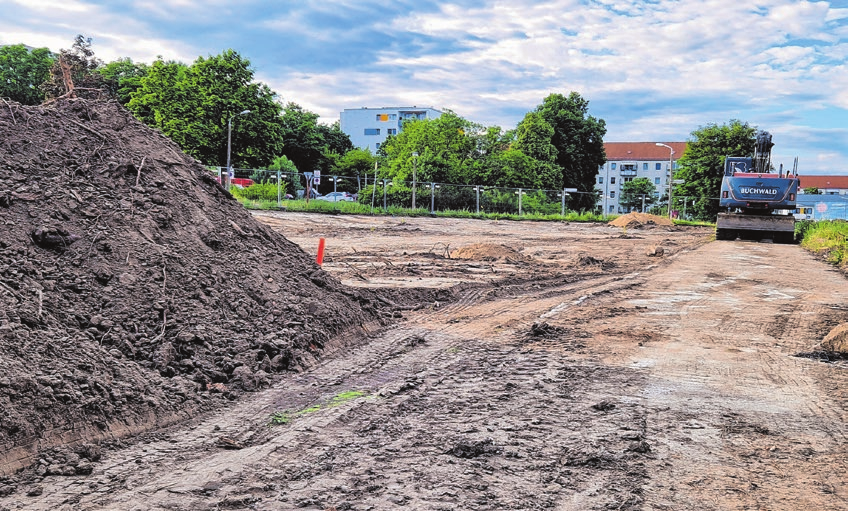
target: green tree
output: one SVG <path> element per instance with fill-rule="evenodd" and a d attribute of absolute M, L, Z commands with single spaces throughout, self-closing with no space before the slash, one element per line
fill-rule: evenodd
<path fill-rule="evenodd" d="M 31 49 L 22 44 L 0 47 L 0 97 L 4 97 L 26 105 L 38 105 L 44 100 L 44 93 L 40 86 L 48 79 L 55 57 L 47 48 Z"/>
<path fill-rule="evenodd" d="M 230 48 L 219 55 L 206 58 L 200 57 L 190 66 L 175 62 L 155 61 L 140 80 L 140 87 L 130 94 L 130 100 L 127 106 L 142 122 L 158 129 L 177 143 L 185 152 L 207 164 L 226 165 L 228 122 L 232 118 L 232 163 L 234 167 L 262 167 L 282 152 L 283 129 L 280 118 L 281 106 L 276 100 L 276 95 L 267 85 L 254 81 L 254 74 L 249 61 Z M 246 115 L 237 115 L 244 110 L 251 111 Z"/>
<path fill-rule="evenodd" d="M 673 194 L 675 197 L 686 196 L 696 198 L 691 210 L 694 217 L 703 220 L 715 220 L 719 209 L 718 197 L 724 172 L 724 161 L 726 156 L 749 157 L 753 155 L 757 129 L 738 120 L 731 120 L 727 125 L 710 124 L 693 131 L 685 152 L 677 162 L 678 166 L 673 178 L 684 180 L 684 184 L 674 186 Z"/>
<path fill-rule="evenodd" d="M 412 155 L 417 151 L 417 180 L 423 182 L 431 182 L 465 184 L 473 184 L 477 178 L 475 174 L 475 161 L 479 159 L 478 142 L 480 134 L 484 132 L 484 128 L 461 117 L 450 111 L 446 111 L 438 119 L 410 120 L 404 122 L 402 131 L 395 136 L 389 137 L 381 147 L 380 152 L 385 158 L 386 164 L 381 167 L 383 176 L 391 178 L 397 182 L 411 182 L 416 159 Z"/>
<path fill-rule="evenodd" d="M 555 130 L 551 142 L 556 149 L 555 162 L 561 170 L 561 186 L 578 189 L 583 192 L 592 192 L 577 194 L 572 200 L 572 204 L 575 209 L 591 209 L 595 207 L 595 178 L 598 167 L 606 161 L 603 140 L 606 130 L 604 120 L 588 115 L 588 102 L 575 92 L 571 92 L 567 97 L 560 94 L 551 94 L 534 110 Z"/>
<path fill-rule="evenodd" d="M 322 163 L 326 160 L 324 155 L 327 145 L 318 123 L 318 114 L 308 111 L 296 103 L 290 102 L 285 106 L 281 119 L 283 147 L 281 153 L 289 158 L 301 172 L 311 172 L 317 169 L 322 169 Z"/>
<path fill-rule="evenodd" d="M 518 149 L 513 148 L 492 155 L 486 162 L 486 171 L 483 175 L 482 184 L 489 186 L 508 187 L 513 188 L 560 189 L 561 170 L 553 163 L 539 160 L 528 155 Z"/>
<path fill-rule="evenodd" d="M 94 71 L 102 76 L 105 82 L 105 86 L 111 96 L 116 97 L 121 104 L 125 105 L 131 100 L 131 94 L 141 87 L 141 79 L 147 75 L 148 65 L 143 63 L 134 63 L 131 58 L 122 58 L 117 60 L 110 62 Z"/>
<path fill-rule="evenodd" d="M 513 147 L 521 151 L 528 156 L 544 162 L 555 162 L 558 152 L 552 141 L 555 134 L 554 128 L 537 112 L 529 112 L 518 126 L 515 133 L 516 139 Z"/>
<path fill-rule="evenodd" d="M 649 178 L 641 177 L 632 180 L 623 184 L 621 188 L 621 194 L 618 202 L 623 206 L 631 210 L 635 209 L 641 211 L 644 197 L 644 206 L 649 206 L 656 202 L 657 198 L 657 193 L 656 186 Z"/>

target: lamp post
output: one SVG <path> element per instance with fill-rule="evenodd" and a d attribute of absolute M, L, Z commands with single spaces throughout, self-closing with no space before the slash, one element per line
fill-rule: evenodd
<path fill-rule="evenodd" d="M 230 180 L 233 176 L 232 177 L 231 158 L 231 141 L 232 119 L 236 116 L 246 115 L 250 113 L 250 110 L 244 110 L 237 114 L 231 115 L 228 120 L 228 126 L 227 149 L 227 179 L 226 188 L 229 189 Z"/>
<path fill-rule="evenodd" d="M 412 209 L 415 210 L 416 208 L 416 195 L 417 173 L 417 159 L 418 155 L 417 151 L 412 153 L 414 165 L 413 170 L 413 175 L 412 198 Z"/>
<path fill-rule="evenodd" d="M 672 217 L 672 194 L 673 172 L 673 159 L 674 151 L 672 147 L 668 145 L 661 143 L 656 143 L 656 145 L 668 148 L 670 150 L 669 163 L 668 187 L 669 193 L 669 201 L 668 214 L 670 220 Z"/>

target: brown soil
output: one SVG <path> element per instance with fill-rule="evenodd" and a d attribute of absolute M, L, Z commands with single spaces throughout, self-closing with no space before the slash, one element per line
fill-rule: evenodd
<path fill-rule="evenodd" d="M 632 212 L 618 217 L 608 223 L 611 226 L 633 229 L 639 229 L 657 227 L 672 227 L 673 223 L 670 219 L 660 216 L 636 212 Z"/>
<path fill-rule="evenodd" d="M 393 310 L 371 292 L 347 288 L 314 264 L 313 259 L 292 243 L 256 221 L 205 170 L 164 137 L 137 122 L 116 103 L 75 100 L 35 108 L 5 103 L 0 110 L 0 220 L 0 367 L 0 475 L 32 462 L 39 451 L 56 445 L 79 445 L 134 434 L 194 415 L 221 399 L 269 385 L 273 373 L 306 368 L 345 333 L 363 332 Z M 49 472 L 86 471 L 74 463 L 57 463 Z"/>
<path fill-rule="evenodd" d="M 154 156 L 157 147 L 176 149 L 108 104 L 70 103 L 44 109 L 11 108 L 16 118 L 0 115 L 4 137 L 2 217 L 12 234 L 0 249 L 1 359 L 9 378 L 0 380 L 3 438 L 36 453 L 29 468 L 15 472 L 7 460 L 0 482 L 0 510 L 395 510 L 651 509 L 746 510 L 846 509 L 848 470 L 848 360 L 808 356 L 834 326 L 848 321 L 848 284 L 841 275 L 796 246 L 737 242 L 710 242 L 711 228 L 651 228 L 626 234 L 608 225 L 267 213 L 247 214 L 184 155 Z M 451 250 L 478 245 L 525 257 L 454 258 Z M 313 264 L 319 237 L 328 241 L 323 271 Z M 34 150 L 15 125 L 30 123 L 40 147 Z M 112 139 L 139 152 L 106 152 Z M 233 390 L 267 382 L 269 387 L 248 394 Z M 20 428 L 28 428 L 39 442 L 23 443 Z M 120 442 L 114 437 L 145 430 Z M 47 126 L 65 126 L 62 135 Z"/>
<path fill-rule="evenodd" d="M 467 259 L 477 261 L 505 261 L 510 262 L 525 261 L 529 259 L 518 251 L 505 245 L 497 244 L 477 243 L 454 250 L 450 254 L 450 258 L 463 259 Z"/>

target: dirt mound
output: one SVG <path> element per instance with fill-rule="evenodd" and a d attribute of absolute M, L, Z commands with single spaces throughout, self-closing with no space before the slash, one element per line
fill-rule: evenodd
<path fill-rule="evenodd" d="M 221 398 L 266 385 L 270 373 L 306 367 L 343 333 L 377 321 L 384 304 L 368 292 L 347 288 L 321 270 L 300 248 L 254 220 L 205 169 L 165 137 L 141 124 L 115 102 L 68 100 L 42 106 L 0 105 L 0 284 L 0 475 L 29 463 L 37 449 L 124 436 L 188 417 Z"/>
<path fill-rule="evenodd" d="M 519 262 L 530 260 L 530 258 L 507 246 L 499 244 L 472 244 L 450 252 L 450 257 L 454 259 L 464 259 L 482 261 L 496 261 Z"/>
<path fill-rule="evenodd" d="M 660 226 L 673 226 L 673 222 L 668 218 L 660 216 L 636 212 L 632 212 L 618 217 L 607 224 L 618 227 L 634 229 L 649 228 Z"/>
<path fill-rule="evenodd" d="M 822 348 L 828 352 L 848 355 L 848 323 L 842 323 L 831 330 L 822 341 Z"/>

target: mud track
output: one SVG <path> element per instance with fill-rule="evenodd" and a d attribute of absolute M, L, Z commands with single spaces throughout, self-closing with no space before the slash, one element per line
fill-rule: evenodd
<path fill-rule="evenodd" d="M 272 388 L 179 427 L 149 435 L 124 448 L 108 450 L 89 476 L 21 478 L 16 492 L 0 499 L 0 509 L 307 509 L 311 510 L 738 509 L 848 509 L 846 419 L 848 369 L 844 362 L 830 363 L 794 355 L 812 351 L 829 328 L 847 318 L 845 279 L 795 246 L 734 242 L 708 242 L 705 229 L 626 231 L 600 226 L 420 219 L 408 220 L 274 214 L 261 219 L 313 255 L 319 236 L 329 239 L 325 268 L 348 284 L 363 286 L 461 286 L 456 301 L 422 303 L 417 310 L 398 310 L 403 320 L 352 347 L 342 348 L 309 371 L 286 376 Z M 496 246 L 481 260 L 449 259 L 450 250 L 482 242 L 505 245 L 502 259 Z"/>

